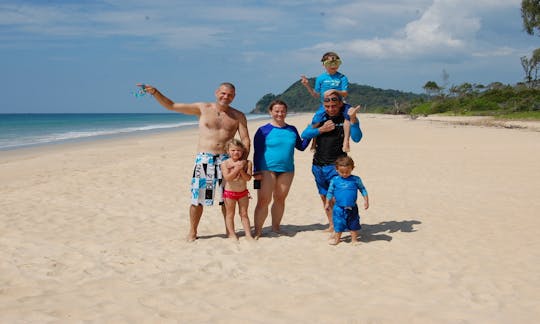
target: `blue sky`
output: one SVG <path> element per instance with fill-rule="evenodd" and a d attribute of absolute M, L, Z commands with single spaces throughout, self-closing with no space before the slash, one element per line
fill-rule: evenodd
<path fill-rule="evenodd" d="M 319 58 L 327 51 L 336 51 L 344 61 L 340 71 L 348 76 L 350 82 L 386 89 L 394 89 L 421 93 L 423 84 L 431 80 L 443 85 L 443 70 L 448 73 L 448 86 L 465 82 L 487 84 L 496 81 L 512 84 L 524 79 L 519 57 L 530 54 L 538 45 L 540 38 L 523 33 L 520 12 L 520 0 L 376 0 L 362 1 L 333 0 L 213 1 L 134 0 L 58 1 L 53 0 L 27 1 L 0 0 L 0 82 L 3 92 L 0 102 L 0 113 L 57 112 L 165 112 L 162 108 L 149 97 L 135 98 L 131 93 L 139 81 L 155 85 L 172 100 L 180 102 L 213 101 L 215 88 L 222 80 L 236 84 L 237 94 L 233 106 L 245 112 L 251 111 L 259 98 L 268 93 L 280 93 L 304 74 L 313 78 L 323 71 Z"/>

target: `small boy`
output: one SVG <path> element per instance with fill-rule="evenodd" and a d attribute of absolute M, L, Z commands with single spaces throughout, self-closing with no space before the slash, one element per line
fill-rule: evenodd
<path fill-rule="evenodd" d="M 333 209 L 333 220 L 335 235 L 330 238 L 329 244 L 336 245 L 340 243 L 342 232 L 347 230 L 351 232 L 351 242 L 354 244 L 358 243 L 358 237 L 357 230 L 361 229 L 358 207 L 356 203 L 358 189 L 364 198 L 364 209 L 369 209 L 369 199 L 367 191 L 362 182 L 361 178 L 351 174 L 354 167 L 354 161 L 348 156 L 342 156 L 336 160 L 336 170 L 339 175 L 335 177 L 331 180 L 326 198 L 325 208 L 328 210 L 331 206 L 331 202 L 333 198 L 335 199 Z"/>
<path fill-rule="evenodd" d="M 324 93 L 328 90 L 337 90 L 341 97 L 345 98 L 348 94 L 348 78 L 343 74 L 337 71 L 342 62 L 339 56 L 334 52 L 328 52 L 323 55 L 321 61 L 326 71 L 318 76 L 315 81 L 315 90 L 311 87 L 307 78 L 303 74 L 301 77 L 301 81 L 311 95 L 316 98 L 320 98 L 320 105 L 315 114 L 312 120 L 312 125 L 316 126 L 327 121 L 324 117 L 325 111 L 323 103 L 324 103 Z M 342 111 L 345 118 L 344 127 L 344 141 L 342 149 L 345 153 L 350 151 L 349 137 L 350 133 L 350 118 L 347 111 Z M 315 148 L 312 145 L 312 150 Z"/>

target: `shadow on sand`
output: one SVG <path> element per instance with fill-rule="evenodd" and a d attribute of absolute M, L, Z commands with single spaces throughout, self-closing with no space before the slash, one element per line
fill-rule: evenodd
<path fill-rule="evenodd" d="M 375 241 L 391 241 L 393 237 L 388 234 L 399 232 L 414 232 L 417 230 L 413 227 L 422 223 L 416 220 L 404 220 L 402 221 L 387 221 L 376 224 L 361 224 L 362 228 L 359 232 L 359 240 L 364 243 Z M 316 224 L 302 225 L 282 225 L 281 228 L 282 233 L 279 234 L 271 231 L 271 226 L 263 227 L 263 237 L 276 238 L 282 236 L 294 237 L 298 233 L 302 232 L 319 231 L 327 230 L 328 226 L 320 223 L 314 223 Z M 198 236 L 198 239 L 223 238 L 227 238 L 226 234 L 215 234 L 213 235 L 208 235 Z M 342 241 L 346 242 L 350 242 L 350 237 L 345 232 Z M 240 237 L 245 235 L 244 231 L 242 229 L 236 233 Z"/>
<path fill-rule="evenodd" d="M 362 228 L 359 232 L 359 239 L 361 242 L 384 241 L 391 241 L 393 237 L 387 234 L 398 232 L 416 232 L 414 225 L 418 225 L 422 222 L 415 220 L 405 220 L 401 221 L 388 221 L 377 224 L 362 224 Z M 322 231 L 328 228 L 328 226 L 320 223 L 304 225 L 282 225 L 281 228 L 282 233 L 280 234 L 272 232 L 270 226 L 263 228 L 263 236 L 268 237 L 276 237 L 283 236 L 294 237 L 297 233 L 313 231 Z M 346 236 L 341 239 L 346 242 L 350 240 L 350 236 Z"/>

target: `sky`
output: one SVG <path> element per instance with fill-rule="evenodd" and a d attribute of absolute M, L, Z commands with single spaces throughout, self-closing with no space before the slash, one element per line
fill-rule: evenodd
<path fill-rule="evenodd" d="M 184 102 L 215 101 L 214 93 L 220 82 L 232 82 L 236 87 L 236 98 L 231 106 L 249 113 L 261 97 L 269 93 L 280 94 L 303 75 L 314 77 L 324 72 L 320 59 L 326 51 L 337 51 L 343 62 L 339 70 L 353 83 L 381 88 L 422 93 L 424 84 L 429 80 L 448 87 L 466 82 L 487 85 L 492 82 L 514 84 L 523 80 L 524 74 L 519 57 L 529 56 L 538 45 L 540 38 L 524 33 L 520 11 L 521 0 L 315 0 L 229 1 L 177 0 L 40 0 L 31 1 L 0 0 L 0 85 L 3 91 L 0 101 L 0 113 L 107 113 L 124 112 L 141 113 L 168 112 L 149 96 L 134 97 L 135 83 L 152 84 L 173 101 Z"/>

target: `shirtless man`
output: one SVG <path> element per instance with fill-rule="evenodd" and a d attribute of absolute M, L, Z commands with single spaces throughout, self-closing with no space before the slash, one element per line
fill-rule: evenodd
<path fill-rule="evenodd" d="M 151 94 L 166 109 L 185 114 L 199 116 L 199 134 L 195 164 L 191 186 L 190 227 L 187 237 L 187 241 L 193 241 L 197 239 L 197 230 L 203 211 L 203 205 L 212 206 L 216 189 L 223 192 L 220 164 L 228 158 L 225 149 L 225 144 L 234 137 L 238 131 L 240 139 L 247 149 L 246 156 L 249 152 L 250 142 L 247 126 L 247 121 L 244 113 L 230 106 L 235 96 L 235 86 L 230 83 L 222 83 L 215 92 L 216 101 L 212 103 L 201 102 L 193 103 L 175 103 L 161 93 L 154 87 L 150 85 L 144 85 L 144 91 Z M 225 216 L 225 208 L 220 194 L 223 215 Z"/>

